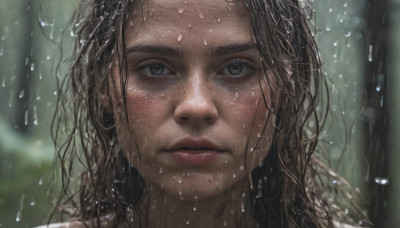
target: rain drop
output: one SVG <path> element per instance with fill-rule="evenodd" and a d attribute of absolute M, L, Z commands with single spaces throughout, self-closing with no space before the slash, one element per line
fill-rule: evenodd
<path fill-rule="evenodd" d="M 27 110 L 25 111 L 24 122 L 25 126 L 29 125 L 28 124 L 28 111 Z"/>
<path fill-rule="evenodd" d="M 179 8 L 178 12 L 179 14 L 183 13 L 184 9 L 183 8 Z"/>
<path fill-rule="evenodd" d="M 203 42 L 205 46 L 207 46 L 207 42 L 204 38 Z"/>
<path fill-rule="evenodd" d="M 21 220 L 21 211 L 18 211 L 16 217 L 16 222 L 20 222 Z"/>
<path fill-rule="evenodd" d="M 43 183 L 43 182 L 42 178 L 40 178 L 38 184 L 40 187 Z"/>
<path fill-rule="evenodd" d="M 381 85 L 379 83 L 376 88 L 376 91 L 379 92 L 381 91 Z"/>
<path fill-rule="evenodd" d="M 33 206 L 31 207 L 35 206 L 36 203 L 35 202 L 34 198 L 33 198 L 30 203 L 30 206 Z"/>
<path fill-rule="evenodd" d="M 347 31 L 347 34 L 346 32 L 344 36 L 347 38 L 351 36 L 352 34 L 352 33 L 349 29 L 349 31 Z"/>
<path fill-rule="evenodd" d="M 385 185 L 389 184 L 389 182 L 388 178 L 376 177 L 375 180 L 376 183 L 380 185 Z"/>
<path fill-rule="evenodd" d="M 34 122 L 33 122 L 35 126 L 38 126 L 39 124 L 38 118 L 36 105 L 34 105 L 33 109 L 34 113 L 33 116 Z"/>
<path fill-rule="evenodd" d="M 190 225 L 191 224 L 191 220 L 188 218 L 186 222 L 187 225 Z"/>
<path fill-rule="evenodd" d="M 31 63 L 30 68 L 31 71 L 34 71 L 35 67 L 34 63 Z"/>
<path fill-rule="evenodd" d="M 24 97 L 25 91 L 26 90 L 21 90 L 19 94 L 19 97 L 20 99 Z"/>
<path fill-rule="evenodd" d="M 233 177 L 235 179 L 237 177 L 236 172 L 234 170 Z"/>
<path fill-rule="evenodd" d="M 368 58 L 369 62 L 372 62 L 373 60 L 373 47 L 371 44 L 369 47 L 369 54 Z"/>
<path fill-rule="evenodd" d="M 199 15 L 200 19 L 203 19 L 204 17 L 202 13 L 200 11 Z"/>
<path fill-rule="evenodd" d="M 328 32 L 332 30 L 331 29 L 330 27 L 326 27 L 326 29 L 324 29 Z"/>

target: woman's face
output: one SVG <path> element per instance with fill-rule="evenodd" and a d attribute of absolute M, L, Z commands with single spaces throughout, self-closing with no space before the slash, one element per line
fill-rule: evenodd
<path fill-rule="evenodd" d="M 136 6 L 131 15 L 125 29 L 125 50 L 127 55 L 128 75 L 126 95 L 128 121 L 124 120 L 120 106 L 114 105 L 114 115 L 122 118 L 117 128 L 118 139 L 128 160 L 144 177 L 147 184 L 160 187 L 173 196 L 189 200 L 209 198 L 215 196 L 246 178 L 246 165 L 250 172 L 263 160 L 268 152 L 274 130 L 272 126 L 275 118 L 271 116 L 267 122 L 268 111 L 262 97 L 262 89 L 265 94 L 265 101 L 270 108 L 277 98 L 270 97 L 271 92 L 261 68 L 259 56 L 253 45 L 250 30 L 250 19 L 245 7 L 237 2 L 208 0 L 150 0 L 144 4 Z M 259 140 L 264 126 L 266 130 L 256 149 L 256 144 Z M 119 70 L 115 66 L 114 77 L 119 79 Z"/>

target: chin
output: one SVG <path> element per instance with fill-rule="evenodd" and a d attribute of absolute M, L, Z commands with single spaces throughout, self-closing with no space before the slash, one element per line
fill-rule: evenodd
<path fill-rule="evenodd" d="M 169 174 L 164 174 L 163 178 L 159 179 L 160 175 L 155 181 L 153 178 L 152 184 L 153 188 L 158 188 L 165 192 L 169 195 L 181 200 L 190 201 L 197 201 L 209 199 L 219 196 L 229 189 L 236 185 L 240 182 L 241 183 L 245 180 L 244 175 L 233 178 L 232 176 L 225 173 L 192 173 L 179 173 L 179 175 Z"/>

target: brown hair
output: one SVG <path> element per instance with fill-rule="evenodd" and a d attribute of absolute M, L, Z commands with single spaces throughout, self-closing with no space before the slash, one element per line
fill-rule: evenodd
<path fill-rule="evenodd" d="M 52 134 L 57 148 L 57 161 L 60 165 L 63 191 L 58 199 L 54 213 L 61 208 L 61 217 L 68 211 L 70 216 L 83 220 L 90 220 L 110 213 L 114 215 L 114 226 L 123 223 L 132 223 L 128 217 L 133 214 L 133 223 L 141 221 L 135 212 L 135 207 L 144 190 L 143 179 L 137 170 L 131 166 L 123 155 L 116 136 L 115 127 L 118 123 L 103 105 L 105 100 L 111 101 L 111 91 L 116 91 L 110 86 L 120 86 L 122 94 L 117 105 L 126 110 L 126 62 L 124 50 L 124 30 L 132 7 L 144 7 L 140 1 L 130 0 L 90 0 L 79 5 L 73 16 L 72 23 L 75 36 L 74 51 L 70 59 L 72 66 L 60 85 L 57 109 L 53 124 Z M 251 177 L 254 187 L 251 196 L 252 214 L 259 227 L 332 227 L 332 211 L 323 196 L 318 177 L 322 171 L 327 172 L 327 167 L 320 168 L 319 162 L 315 162 L 313 154 L 316 148 L 321 131 L 327 116 L 329 99 L 326 79 L 322 73 L 318 50 L 308 24 L 312 16 L 310 6 L 301 0 L 243 0 L 240 2 L 247 7 L 251 15 L 252 38 L 261 56 L 264 71 L 271 71 L 277 78 L 276 86 L 280 93 L 280 106 L 278 110 L 271 110 L 277 117 L 276 130 L 270 152 L 261 165 L 252 172 Z M 119 57 L 121 84 L 110 83 L 108 78 L 115 55 Z M 77 171 L 81 178 L 76 189 L 71 186 L 77 161 L 84 169 Z M 320 98 L 321 94 L 325 94 L 325 103 L 321 105 Z M 269 81 L 267 77 L 258 80 Z M 66 210 L 71 207 L 77 210 Z"/>

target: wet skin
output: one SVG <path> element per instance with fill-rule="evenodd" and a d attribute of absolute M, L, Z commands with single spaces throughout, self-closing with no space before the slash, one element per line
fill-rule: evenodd
<path fill-rule="evenodd" d="M 128 74 L 126 97 L 129 123 L 124 120 L 124 113 L 117 104 L 117 97 L 113 99 L 115 118 L 120 119 L 117 129 L 118 139 L 129 162 L 144 176 L 147 187 L 165 192 L 172 199 L 183 201 L 207 201 L 232 191 L 244 191 L 243 182 L 248 186 L 246 169 L 253 170 L 268 153 L 274 129 L 272 125 L 275 119 L 272 115 L 267 123 L 268 110 L 263 100 L 261 90 L 264 90 L 266 104 L 270 107 L 278 99 L 269 97 L 269 88 L 261 78 L 266 77 L 261 68 L 258 54 L 253 45 L 251 38 L 249 14 L 244 6 L 235 2 L 208 0 L 204 1 L 152 0 L 133 11 L 125 29 L 125 49 L 127 54 Z M 265 124 L 267 128 L 255 151 L 256 143 Z M 113 77 L 119 81 L 119 69 L 115 67 Z"/>

